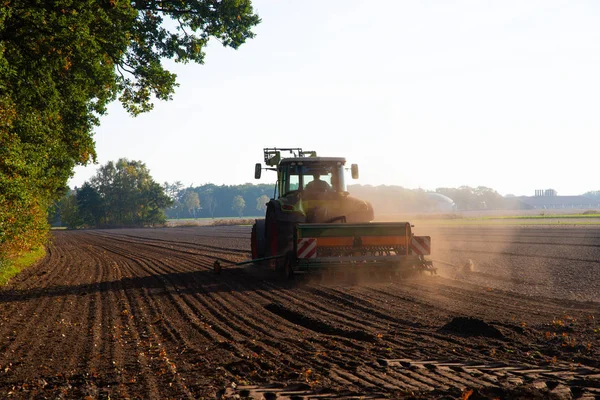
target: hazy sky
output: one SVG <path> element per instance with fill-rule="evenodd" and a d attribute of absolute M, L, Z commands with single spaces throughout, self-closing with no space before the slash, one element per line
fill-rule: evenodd
<path fill-rule="evenodd" d="M 259 183 L 274 182 L 274 173 L 265 173 L 260 181 L 253 180 L 254 163 L 262 161 L 262 147 L 303 147 L 327 156 L 343 156 L 360 166 L 361 178 L 353 183 L 400 185 L 409 188 L 435 189 L 439 187 L 488 186 L 504 194 L 533 195 L 535 189 L 555 188 L 559 195 L 581 194 L 589 190 L 600 190 L 597 175 L 600 146 L 600 3 L 596 1 L 509 1 L 447 1 L 253 0 L 254 6 L 263 21 L 255 30 L 257 36 L 237 50 L 223 48 L 216 40 L 207 48 L 206 65 L 168 63 L 181 83 L 172 101 L 157 103 L 153 112 L 133 119 L 115 102 L 95 132 L 99 165 L 124 157 L 145 162 L 157 182 L 181 180 L 185 185 Z M 77 168 L 70 186 L 79 186 L 96 172 L 98 165 Z"/>

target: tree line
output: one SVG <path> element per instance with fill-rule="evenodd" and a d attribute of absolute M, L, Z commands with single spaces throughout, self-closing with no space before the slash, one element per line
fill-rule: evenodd
<path fill-rule="evenodd" d="M 264 215 L 270 197 L 266 194 L 273 191 L 273 185 L 256 185 L 248 184 L 231 186 L 208 184 L 195 187 L 186 187 L 180 182 L 159 184 L 151 177 L 150 172 L 143 162 L 122 158 L 115 162 L 111 161 L 99 168 L 94 176 L 79 188 L 69 189 L 61 199 L 56 201 L 48 216 L 50 224 L 76 228 L 91 227 L 102 228 L 155 226 L 164 224 L 167 219 L 196 218 L 206 218 L 254 216 Z"/>
<path fill-rule="evenodd" d="M 179 181 L 160 185 L 153 180 L 145 164 L 140 161 L 121 159 L 100 167 L 95 175 L 80 187 L 68 191 L 55 205 L 49 217 L 51 222 L 72 228 L 89 227 L 112 227 L 155 226 L 164 224 L 167 219 L 242 217 L 264 217 L 267 204 L 274 192 L 274 184 L 259 184 L 225 185 L 205 184 L 193 187 L 186 187 Z M 436 198 L 423 189 L 409 189 L 399 186 L 352 185 L 347 188 L 352 195 L 370 202 L 378 215 L 390 213 L 401 213 L 439 211 Z M 458 188 L 437 188 L 435 193 L 442 194 L 453 200 L 455 207 L 452 211 L 460 211 L 513 208 L 516 204 L 492 189 L 484 186 L 474 187 L 462 186 Z"/>
<path fill-rule="evenodd" d="M 221 185 L 207 184 L 196 187 L 185 187 L 179 182 L 163 184 L 173 202 L 172 206 L 166 210 L 167 217 L 172 219 L 189 218 L 209 218 L 239 216 L 265 216 L 266 204 L 273 195 L 274 189 L 274 184 L 265 184 Z M 436 210 L 436 200 L 431 198 L 424 189 L 408 189 L 400 186 L 390 185 L 373 186 L 369 185 L 351 185 L 347 188 L 352 195 L 370 202 L 374 207 L 376 214 L 381 213 L 426 212 Z M 453 200 L 456 206 L 455 211 L 494 209 L 506 209 L 514 206 L 495 190 L 484 186 L 474 187 L 463 186 L 458 188 L 437 188 L 435 192 L 446 196 Z"/>
<path fill-rule="evenodd" d="M 596 200 L 600 200 L 600 190 L 598 191 L 589 191 L 582 195 L 585 197 Z"/>
<path fill-rule="evenodd" d="M 273 195 L 275 185 L 263 184 L 256 185 L 249 183 L 238 185 L 224 185 L 206 184 L 195 187 L 185 187 L 180 181 L 172 183 L 166 183 L 162 185 L 173 202 L 171 206 L 165 210 L 167 217 L 172 219 L 191 218 L 211 218 L 253 216 L 259 216 L 264 215 L 267 203 Z"/>
<path fill-rule="evenodd" d="M 373 205 L 376 215 L 384 213 L 406 213 L 438 211 L 438 201 L 429 194 L 432 192 L 421 189 L 410 189 L 393 185 L 382 185 L 378 186 L 364 185 L 351 185 L 347 188 L 351 194 L 368 201 Z M 437 188 L 434 192 L 450 198 L 455 204 L 454 211 L 482 210 L 487 209 L 505 209 L 510 207 L 503 196 L 493 189 L 482 186 L 476 187 L 462 186 L 458 188 Z"/>

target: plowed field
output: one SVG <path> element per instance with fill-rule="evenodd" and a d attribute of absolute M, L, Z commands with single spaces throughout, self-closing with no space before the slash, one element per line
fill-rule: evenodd
<path fill-rule="evenodd" d="M 416 234 L 432 234 L 433 259 L 440 273 L 390 282 L 377 277 L 365 277 L 364 281 L 332 277 L 323 281 L 314 277 L 284 283 L 253 267 L 227 267 L 249 257 L 249 227 L 200 227 L 134 230 L 56 231 L 45 260 L 13 279 L 9 286 L 0 290 L 0 398 L 214 398 L 355 397 L 372 398 L 594 398 L 600 394 L 600 229 L 583 227 L 486 227 L 417 228 Z M 212 273 L 214 259 L 225 267 L 220 276 Z M 471 259 L 472 273 L 462 270 Z"/>

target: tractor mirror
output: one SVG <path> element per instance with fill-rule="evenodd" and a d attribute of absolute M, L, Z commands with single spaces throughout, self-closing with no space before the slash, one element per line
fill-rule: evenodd
<path fill-rule="evenodd" d="M 262 168 L 260 163 L 256 163 L 255 167 L 255 171 L 254 176 L 255 174 L 255 179 L 260 179 L 261 175 Z"/>
<path fill-rule="evenodd" d="M 359 174 L 358 165 L 356 164 L 352 164 L 351 167 L 351 173 L 352 179 L 357 179 L 359 178 Z"/>

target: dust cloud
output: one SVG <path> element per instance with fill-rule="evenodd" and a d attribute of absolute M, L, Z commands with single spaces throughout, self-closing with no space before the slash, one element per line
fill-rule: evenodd
<path fill-rule="evenodd" d="M 598 301 L 600 286 L 596 278 L 600 272 L 600 249 L 597 245 L 600 234 L 598 228 L 548 226 L 429 226 L 425 224 L 414 228 L 414 232 L 419 235 L 430 235 L 432 239 L 432 253 L 429 257 L 438 269 L 438 274 L 445 278 L 476 284 L 487 290 L 492 289 L 506 290 L 529 296 L 537 296 L 584 301 Z"/>

